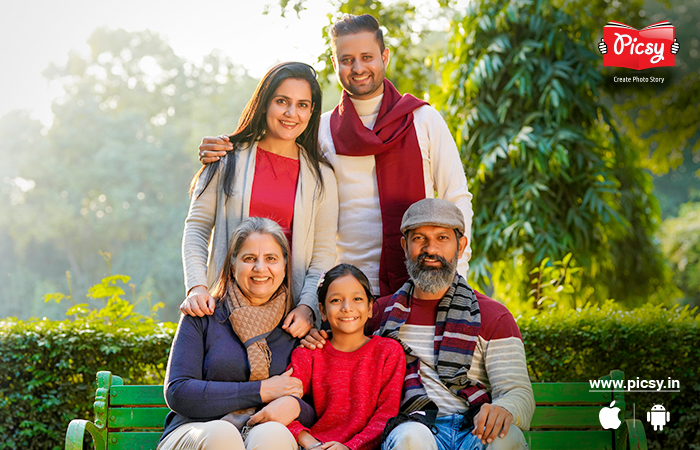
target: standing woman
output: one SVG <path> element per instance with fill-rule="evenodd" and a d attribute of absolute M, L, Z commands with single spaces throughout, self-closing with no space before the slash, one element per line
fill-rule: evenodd
<path fill-rule="evenodd" d="M 289 62 L 274 66 L 262 79 L 244 110 L 235 133 L 228 137 L 235 149 L 218 161 L 202 168 L 192 181 L 192 199 L 185 225 L 182 253 L 187 295 L 180 308 L 184 314 L 200 316 L 214 313 L 214 300 L 208 291 L 223 265 L 231 233 L 242 219 L 253 216 L 267 217 L 277 222 L 285 231 L 291 245 L 291 295 L 296 306 L 285 319 L 283 328 L 294 337 L 304 336 L 318 318 L 316 286 L 321 273 L 335 264 L 335 247 L 338 207 L 336 179 L 330 166 L 318 149 L 318 130 L 321 112 L 321 92 L 313 67 L 303 63 Z"/>

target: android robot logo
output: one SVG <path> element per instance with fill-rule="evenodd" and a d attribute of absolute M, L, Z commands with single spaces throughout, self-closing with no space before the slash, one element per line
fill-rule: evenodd
<path fill-rule="evenodd" d="M 663 405 L 659 404 L 660 405 L 653 405 L 650 411 L 647 412 L 647 421 L 653 425 L 654 431 L 663 430 L 663 428 L 670 420 L 670 413 L 666 411 Z"/>

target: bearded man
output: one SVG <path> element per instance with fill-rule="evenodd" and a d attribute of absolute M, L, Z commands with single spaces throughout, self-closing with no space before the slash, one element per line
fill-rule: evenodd
<path fill-rule="evenodd" d="M 453 204 L 446 200 L 430 198 L 418 201 L 409 207 L 403 216 L 401 225 L 402 245 L 410 278 L 393 296 L 380 298 L 375 304 L 374 317 L 367 325 L 367 331 L 395 339 L 401 343 L 406 354 L 407 366 L 401 407 L 402 415 L 389 423 L 382 450 L 438 449 L 443 450 L 487 449 L 492 450 L 526 449 L 527 445 L 522 431 L 528 430 L 535 406 L 531 383 L 528 375 L 523 341 L 512 315 L 505 306 L 473 290 L 457 272 L 457 264 L 467 245 L 463 213 Z M 307 347 L 322 346 L 327 335 L 314 331 L 302 341 Z"/>

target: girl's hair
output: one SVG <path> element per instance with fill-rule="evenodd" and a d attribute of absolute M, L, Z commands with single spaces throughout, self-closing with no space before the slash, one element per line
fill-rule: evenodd
<path fill-rule="evenodd" d="M 370 304 L 374 299 L 370 283 L 367 277 L 360 269 L 353 265 L 345 263 L 340 263 L 326 272 L 317 290 L 318 298 L 319 303 L 324 304 L 325 300 L 330 284 L 337 279 L 347 275 L 352 275 L 360 284 L 364 289 Z"/>
<path fill-rule="evenodd" d="M 224 298 L 227 292 L 227 288 L 235 282 L 235 279 L 233 271 L 235 262 L 242 248 L 249 236 L 255 233 L 262 234 L 266 234 L 272 236 L 281 249 L 285 264 L 286 275 L 281 286 L 286 286 L 288 292 L 287 296 L 288 304 L 293 304 L 293 300 L 290 280 L 291 266 L 290 251 L 288 241 L 282 228 L 275 222 L 267 218 L 255 217 L 249 217 L 242 220 L 231 235 L 228 249 L 224 263 L 210 294 L 219 302 Z"/>
<path fill-rule="evenodd" d="M 296 143 L 300 145 L 311 169 L 315 173 L 319 191 L 323 192 L 323 182 L 321 170 L 321 164 L 330 165 L 320 152 L 318 144 L 318 135 L 322 104 L 322 92 L 316 77 L 316 71 L 308 64 L 297 62 L 286 62 L 275 66 L 267 72 L 258 85 L 253 95 L 242 112 L 237 129 L 228 137 L 234 148 L 230 153 L 236 151 L 242 146 L 250 146 L 261 139 L 264 135 L 266 130 L 266 111 L 275 92 L 282 82 L 288 79 L 299 79 L 308 82 L 311 90 L 313 107 L 310 119 L 306 128 L 296 139 Z M 233 178 L 235 170 L 235 155 L 231 155 L 202 167 L 192 180 L 190 187 L 190 193 L 198 197 L 208 185 L 222 163 L 221 174 L 225 194 L 229 198 L 233 193 Z M 203 176 L 205 181 L 201 189 L 195 190 L 198 179 Z"/>

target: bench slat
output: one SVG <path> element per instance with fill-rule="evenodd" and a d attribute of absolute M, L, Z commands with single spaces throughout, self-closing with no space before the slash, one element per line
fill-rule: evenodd
<path fill-rule="evenodd" d="M 110 405 L 116 406 L 123 405 L 142 405 L 165 406 L 163 387 L 162 385 L 129 385 L 115 386 L 113 385 L 110 390 Z"/>
<path fill-rule="evenodd" d="M 530 428 L 600 428 L 599 415 L 600 407 L 570 406 L 539 406 L 535 409 Z"/>
<path fill-rule="evenodd" d="M 527 442 L 530 449 L 585 450 L 612 450 L 612 445 L 613 437 L 611 431 L 549 431 L 545 432 L 529 431 L 524 433 Z"/>
<path fill-rule="evenodd" d="M 590 383 L 532 383 L 537 406 L 531 425 L 534 431 L 525 432 L 526 440 L 532 449 L 583 450 L 613 450 L 614 433 L 609 430 L 602 430 L 598 418 L 600 407 L 609 404 L 612 400 L 612 392 L 590 392 Z M 162 432 L 164 420 L 169 410 L 165 404 L 162 385 L 119 385 L 112 383 L 109 390 L 108 429 L 119 430 L 108 433 L 107 443 L 110 450 L 155 450 Z"/>
<path fill-rule="evenodd" d="M 156 448 L 162 432 L 134 432 L 126 433 L 118 432 L 108 433 L 108 450 L 155 450 Z"/>
<path fill-rule="evenodd" d="M 120 408 L 112 408 L 109 410 L 108 425 L 109 428 L 134 428 L 138 429 L 143 428 L 158 428 L 163 429 L 165 417 L 170 410 L 166 407 L 154 407 L 140 408 L 122 407 Z"/>
<path fill-rule="evenodd" d="M 596 404 L 600 405 L 609 403 L 613 400 L 611 392 L 589 392 L 590 388 L 589 383 L 532 383 L 533 390 L 535 399 L 538 405 L 543 404 Z"/>

